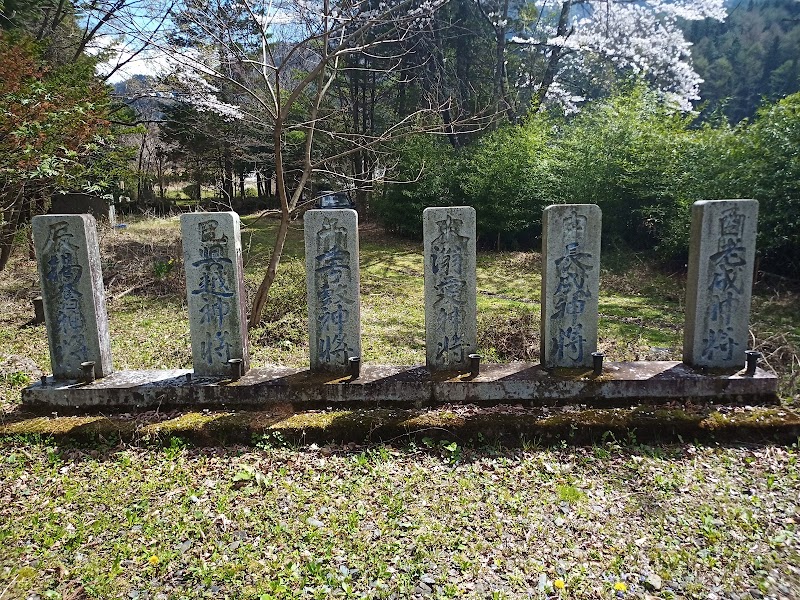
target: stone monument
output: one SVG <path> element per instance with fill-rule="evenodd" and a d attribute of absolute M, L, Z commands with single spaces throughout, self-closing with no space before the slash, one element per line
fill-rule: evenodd
<path fill-rule="evenodd" d="M 249 357 L 247 323 L 245 304 L 246 296 L 244 288 L 239 216 L 234 212 L 210 212 L 206 213 L 187 213 L 181 215 L 182 240 L 187 290 L 187 298 L 194 373 L 199 376 L 218 377 L 231 377 L 233 366 L 229 361 L 240 359 L 240 374 L 249 370 Z"/>
<path fill-rule="evenodd" d="M 474 207 L 436 207 L 426 208 L 423 213 L 426 346 L 426 364 L 430 370 L 464 370 L 470 367 L 469 355 L 476 352 L 477 344 L 476 279 L 476 219 Z"/>
<path fill-rule="evenodd" d="M 113 372 L 108 321 L 95 219 L 90 215 L 58 215 L 33 216 L 32 227 L 38 266 L 53 374 L 56 379 L 82 379 L 85 373 L 81 363 L 93 362 L 95 376 L 104 377 Z"/>
<path fill-rule="evenodd" d="M 358 213 L 352 209 L 313 209 L 304 214 L 304 227 L 310 345 L 310 365 L 312 370 L 340 374 L 349 373 L 349 358 L 361 356 L 359 247 L 358 238 Z"/>
<path fill-rule="evenodd" d="M 592 353 L 597 351 L 599 277 L 601 240 L 601 210 L 597 205 L 587 204 L 551 205 L 543 210 L 542 275 L 541 300 L 541 363 L 547 368 L 564 367 L 592 367 Z"/>
<path fill-rule="evenodd" d="M 718 200 L 695 202 L 692 208 L 692 222 L 687 283 L 686 316 L 684 331 L 683 359 L 690 366 L 725 369 L 744 366 L 749 337 L 749 320 L 757 227 L 758 205 L 757 200 Z"/>

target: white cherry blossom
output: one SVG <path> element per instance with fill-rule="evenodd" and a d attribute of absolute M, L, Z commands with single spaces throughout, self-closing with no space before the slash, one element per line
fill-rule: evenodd
<path fill-rule="evenodd" d="M 513 44 L 549 54 L 556 48 L 560 50 L 560 58 L 553 83 L 547 91 L 546 102 L 561 104 L 567 111 L 574 110 L 579 102 L 575 100 L 581 95 L 570 91 L 567 83 L 577 75 L 584 80 L 592 80 L 598 70 L 610 64 L 618 73 L 628 73 L 645 79 L 666 98 L 683 111 L 692 110 L 692 102 L 699 99 L 699 86 L 702 80 L 692 66 L 690 44 L 685 38 L 679 20 L 725 19 L 726 12 L 723 0 L 641 0 L 635 3 L 624 0 L 588 0 L 571 6 L 567 31 L 559 35 L 554 23 L 547 23 L 526 36 L 518 35 L 511 38 Z M 519 86 L 529 85 L 530 79 L 522 73 Z M 540 14 L 547 14 L 543 1 Z M 550 12 L 557 18 L 558 10 Z"/>

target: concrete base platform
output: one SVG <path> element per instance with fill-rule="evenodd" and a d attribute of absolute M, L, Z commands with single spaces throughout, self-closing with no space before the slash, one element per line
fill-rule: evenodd
<path fill-rule="evenodd" d="M 533 406 L 584 404 L 590 407 L 626 406 L 683 399 L 700 399 L 719 403 L 768 401 L 775 398 L 778 377 L 758 368 L 753 376 L 744 375 L 744 370 L 734 373 L 705 373 L 672 361 L 606 363 L 602 375 L 594 376 L 591 370 L 546 370 L 537 363 L 483 364 L 480 375 L 473 378 L 467 373 L 431 373 L 425 367 L 365 366 L 356 380 L 285 367 L 254 368 L 239 380 L 189 377 L 190 370 L 121 371 L 89 384 L 72 381 L 55 381 L 51 377 L 22 391 L 23 406 L 29 409 L 61 408 L 66 409 L 118 408 L 139 409 L 158 407 L 267 407 L 286 404 L 298 409 L 339 406 L 374 407 L 418 407 L 467 403 L 481 405 L 515 402 Z"/>

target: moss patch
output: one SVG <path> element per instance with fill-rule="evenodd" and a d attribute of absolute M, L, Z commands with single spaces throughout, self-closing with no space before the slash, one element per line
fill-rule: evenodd
<path fill-rule="evenodd" d="M 361 410 L 313 411 L 290 414 L 259 412 L 187 412 L 148 422 L 140 417 L 31 417 L 0 425 L 0 439 L 24 436 L 71 441 L 79 444 L 117 438 L 128 443 L 167 443 L 175 437 L 202 446 L 250 443 L 259 436 L 276 434 L 293 443 L 360 442 L 427 437 L 438 439 L 495 439 L 511 445 L 522 439 L 562 440 L 574 444 L 592 444 L 609 432 L 617 436 L 652 441 L 673 441 L 677 439 L 698 439 L 720 441 L 794 442 L 800 434 L 800 413 L 784 408 L 705 407 L 669 408 L 638 407 L 633 409 L 531 409 L 507 406 L 480 409 L 473 406 L 441 410 Z"/>

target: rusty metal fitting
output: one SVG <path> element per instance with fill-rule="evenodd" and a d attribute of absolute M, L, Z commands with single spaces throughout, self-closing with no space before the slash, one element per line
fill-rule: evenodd
<path fill-rule="evenodd" d="M 481 354 L 473 353 L 468 355 L 470 363 L 470 377 L 477 377 L 480 372 L 480 368 Z"/>
<path fill-rule="evenodd" d="M 759 360 L 763 357 L 762 352 L 751 350 L 745 351 L 746 359 L 746 368 L 745 375 L 750 376 L 754 376 L 758 365 Z"/>
<path fill-rule="evenodd" d="M 348 358 L 349 375 L 351 380 L 359 379 L 360 373 L 360 356 L 354 356 Z"/>
<path fill-rule="evenodd" d="M 230 379 L 233 381 L 238 381 L 242 375 L 242 371 L 243 359 L 239 358 L 234 358 L 227 361 L 230 368 Z"/>
<path fill-rule="evenodd" d="M 83 383 L 90 383 L 94 382 L 96 378 L 95 369 L 95 361 L 87 361 L 81 363 L 81 367 L 83 375 Z"/>
<path fill-rule="evenodd" d="M 593 375 L 598 376 L 602 374 L 603 369 L 604 353 L 600 352 L 592 352 Z"/>
<path fill-rule="evenodd" d="M 40 324 L 45 322 L 44 308 L 43 303 L 43 296 L 38 296 L 32 299 L 32 303 L 34 310 L 34 324 Z"/>

